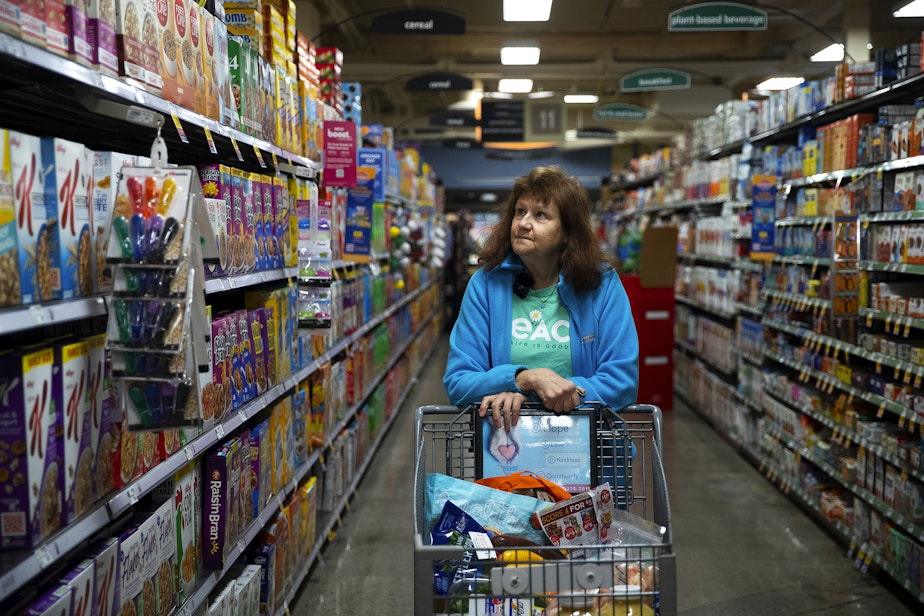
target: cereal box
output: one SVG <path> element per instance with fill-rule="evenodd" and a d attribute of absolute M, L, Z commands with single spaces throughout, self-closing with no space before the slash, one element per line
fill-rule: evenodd
<path fill-rule="evenodd" d="M 0 0 L 0 31 L 11 35 L 17 38 L 21 36 L 20 15 L 20 8 L 21 0 Z"/>
<path fill-rule="evenodd" d="M 20 26 L 21 28 L 20 33 L 23 40 L 43 48 L 46 46 L 46 36 L 45 13 L 44 3 L 37 0 L 22 0 L 18 3 L 19 9 Z"/>
<path fill-rule="evenodd" d="M 251 557 L 251 564 L 260 566 L 260 579 L 259 596 L 261 614 L 276 614 L 276 586 L 276 543 L 265 542 L 258 542 L 257 548 Z"/>
<path fill-rule="evenodd" d="M 68 56 L 68 30 L 66 10 L 66 5 L 64 0 L 44 0 L 45 19 L 45 45 L 48 50 L 63 56 Z"/>
<path fill-rule="evenodd" d="M 71 616 L 73 589 L 68 586 L 59 586 L 48 591 L 33 603 L 23 612 L 23 616 Z"/>
<path fill-rule="evenodd" d="M 119 64 L 119 74 L 133 79 L 140 85 L 144 85 L 147 81 L 145 66 L 145 52 L 142 40 L 142 24 L 146 17 L 146 12 L 143 0 L 116 0 L 116 31 L 117 53 Z"/>
<path fill-rule="evenodd" d="M 223 275 L 230 272 L 230 266 L 229 239 L 232 228 L 231 221 L 231 203 L 232 199 L 231 168 L 225 165 L 215 164 L 213 165 L 199 165 L 199 171 L 200 179 L 209 212 L 209 218 L 215 234 L 218 249 L 219 261 L 217 265 L 207 266 L 207 274 L 216 276 Z M 210 204 L 211 200 L 220 200 L 221 203 Z"/>
<path fill-rule="evenodd" d="M 174 577 L 176 557 L 175 509 L 173 500 L 167 500 L 152 513 L 140 515 L 135 524 L 120 537 L 119 554 L 119 592 L 120 614 L 131 613 L 142 615 L 169 613 L 176 604 L 176 591 Z"/>
<path fill-rule="evenodd" d="M 0 500 L 0 548 L 26 548 L 35 546 L 61 526 L 63 507 L 62 489 L 64 470 L 59 438 L 60 413 L 52 401 L 54 348 L 10 352 L 0 357 L 0 447 L 0 478 L 3 488 Z"/>
<path fill-rule="evenodd" d="M 252 213 L 248 220 L 248 229 L 252 229 L 254 240 L 254 269 L 259 270 L 267 269 L 265 260 L 266 254 L 265 242 L 263 234 L 264 209 L 263 202 L 263 175 L 256 173 L 251 173 L 250 178 L 252 197 Z"/>
<path fill-rule="evenodd" d="M 114 76 L 119 74 L 119 54 L 116 36 L 116 25 L 117 21 L 116 8 L 118 0 L 89 0 L 87 4 L 87 38 L 91 56 L 91 62 L 99 71 Z"/>
<path fill-rule="evenodd" d="M 317 476 L 311 476 L 301 489 L 303 492 L 303 506 L 305 525 L 305 536 L 307 541 L 305 547 L 305 551 L 310 554 L 314 550 L 317 534 Z"/>
<path fill-rule="evenodd" d="M 245 271 L 245 250 L 247 243 L 245 236 L 244 190 L 245 180 L 245 172 L 238 169 L 231 169 L 231 231 L 229 235 L 230 273 L 239 273 Z"/>
<path fill-rule="evenodd" d="M 112 287 L 112 276 L 111 267 L 106 261 L 110 225 L 118 190 L 119 176 L 123 167 L 136 165 L 136 156 L 104 151 L 95 151 L 93 155 L 93 175 L 90 193 L 90 204 L 94 242 L 96 282 L 95 292 L 109 292 Z"/>
<path fill-rule="evenodd" d="M 263 530 L 260 534 L 260 538 L 266 543 L 271 543 L 276 545 L 275 560 L 275 567 L 273 571 L 275 578 L 274 586 L 275 590 L 275 605 L 281 605 L 284 600 L 286 591 L 290 584 L 290 578 L 288 554 L 289 535 L 288 516 L 284 505 L 279 512 Z"/>
<path fill-rule="evenodd" d="M 112 399 L 109 394 L 110 382 L 107 366 L 105 343 L 106 339 L 105 334 L 100 334 L 87 339 L 89 354 L 87 392 L 89 400 L 90 426 L 90 448 L 93 458 L 94 479 L 93 486 L 93 499 L 101 498 L 113 488 L 113 464 L 112 460 L 117 440 L 111 432 Z"/>
<path fill-rule="evenodd" d="M 61 300 L 91 295 L 93 291 L 94 248 L 91 236 L 89 193 L 93 172 L 93 159 L 84 145 L 58 138 L 42 138 L 42 157 L 46 170 L 53 164 L 53 171 L 46 176 L 46 187 L 45 200 L 46 204 L 57 202 L 58 252 L 56 257 L 60 273 Z"/>
<path fill-rule="evenodd" d="M 95 562 L 91 557 L 81 561 L 76 565 L 61 579 L 62 583 L 72 589 L 72 604 L 71 615 L 76 616 L 89 616 L 92 612 L 94 596 Z"/>
<path fill-rule="evenodd" d="M 287 266 L 288 255 L 290 251 L 288 227 L 289 203 L 289 194 L 287 182 L 283 178 L 276 176 L 273 180 L 273 201 L 274 225 L 273 232 L 276 242 L 277 254 L 274 267 L 282 267 Z"/>
<path fill-rule="evenodd" d="M 89 41 L 88 30 L 87 2 L 83 0 L 65 0 L 65 9 L 67 32 L 67 54 L 71 59 L 88 66 L 92 65 L 92 54 Z M 46 1 L 46 11 L 48 6 Z"/>
<path fill-rule="evenodd" d="M 255 207 L 255 199 L 253 178 L 256 174 L 242 172 L 241 182 L 242 190 L 242 236 L 244 240 L 243 249 L 243 271 L 251 272 L 255 270 L 257 259 L 255 231 L 256 232 L 254 211 Z"/>
<path fill-rule="evenodd" d="M 240 440 L 234 439 L 213 453 L 208 455 L 204 460 L 203 474 L 205 478 L 204 489 L 202 545 L 203 545 L 202 568 L 206 570 L 222 570 L 225 565 L 225 560 L 234 548 L 238 537 L 238 502 L 236 498 L 240 479 L 234 473 Z"/>
<path fill-rule="evenodd" d="M 250 496 L 252 493 L 249 436 L 246 432 L 239 436 L 239 442 L 238 451 L 234 459 L 234 473 L 238 479 L 237 496 L 235 501 L 238 507 L 238 537 L 242 536 L 254 518 Z"/>
<path fill-rule="evenodd" d="M 230 89 L 231 93 L 230 108 L 238 121 L 229 125 L 234 128 L 248 133 L 251 124 L 247 93 L 252 87 L 248 81 L 249 51 L 249 44 L 243 39 L 229 35 L 227 38 L 229 66 Z"/>
<path fill-rule="evenodd" d="M 172 481 L 176 514 L 175 522 L 176 528 L 176 577 L 178 581 L 179 599 L 180 604 L 187 600 L 195 591 L 198 584 L 198 551 L 201 522 L 199 518 L 201 510 L 200 502 L 200 484 L 201 480 L 198 464 L 192 461 L 175 474 Z"/>
<path fill-rule="evenodd" d="M 161 59 L 160 52 L 161 38 L 168 12 L 167 3 L 160 0 L 140 0 L 143 13 L 140 42 L 141 43 L 146 89 L 158 95 L 162 94 L 163 84 L 160 67 Z"/>
<path fill-rule="evenodd" d="M 200 114 L 206 114 L 206 89 L 204 67 L 203 63 L 204 59 L 205 36 L 202 30 L 202 22 L 200 13 L 205 12 L 196 1 L 190 1 L 188 11 L 189 34 L 188 38 L 193 52 L 189 61 L 183 56 L 183 67 L 185 73 L 188 62 L 192 62 L 194 70 L 194 79 L 191 83 L 194 87 L 194 95 L 193 110 Z M 185 48 L 181 48 L 181 56 L 188 52 Z"/>
<path fill-rule="evenodd" d="M 94 590 L 93 613 L 99 616 L 116 616 L 120 604 L 118 600 L 119 578 L 118 564 L 119 548 L 119 538 L 108 538 L 93 545 L 87 554 L 87 558 L 92 558 L 94 562 Z"/>
<path fill-rule="evenodd" d="M 55 360 L 53 372 L 52 395 L 56 408 L 61 410 L 64 424 L 63 439 L 64 497 L 64 522 L 69 523 L 87 511 L 94 502 L 94 476 L 95 460 L 91 440 L 90 392 L 87 386 L 90 381 L 89 344 L 85 339 L 80 341 L 63 343 L 55 346 Z"/>
<path fill-rule="evenodd" d="M 249 456 L 250 464 L 253 517 L 259 516 L 269 501 L 273 493 L 271 483 L 271 469 L 274 461 L 270 435 L 270 427 L 269 420 L 267 419 L 252 428 L 249 434 Z"/>
<path fill-rule="evenodd" d="M 22 303 L 27 304 L 60 299 L 60 270 L 58 266 L 58 245 L 57 202 L 47 203 L 45 189 L 46 175 L 52 175 L 45 170 L 52 162 L 45 163 L 42 153 L 41 138 L 11 131 L 9 135 L 11 168 L 14 185 L 14 206 L 16 213 L 18 236 L 18 255 Z"/>
<path fill-rule="evenodd" d="M 142 474 L 144 468 L 142 452 L 142 434 L 128 430 L 126 421 L 112 422 L 111 430 L 117 444 L 113 457 L 113 472 L 112 479 L 114 488 L 120 489 Z M 116 393 L 115 399 L 117 405 L 120 394 Z"/>
<path fill-rule="evenodd" d="M 21 295 L 16 216 L 16 211 L 13 200 L 13 176 L 10 155 L 9 131 L 5 129 L 0 129 L 0 308 L 20 304 L 22 300 Z"/>
<path fill-rule="evenodd" d="M 257 394 L 256 373 L 254 357 L 254 350 L 253 339 L 251 335 L 248 314 L 246 310 L 238 310 L 234 315 L 238 331 L 238 344 L 240 345 L 241 367 L 243 374 L 243 381 L 242 385 L 246 391 L 247 399 L 253 399 Z"/>
<path fill-rule="evenodd" d="M 214 22 L 215 40 L 216 49 L 215 60 L 214 86 L 216 91 L 220 123 L 236 128 L 240 127 L 240 118 L 234 95 L 232 93 L 228 29 L 223 20 L 216 18 Z"/>
<path fill-rule="evenodd" d="M 189 18 L 191 0 L 169 0 L 164 3 L 164 15 L 157 14 L 162 21 L 161 41 L 158 47 L 161 60 L 160 67 L 160 74 L 163 80 L 163 98 L 192 110 L 195 104 L 195 93 L 196 73 L 193 58 Z"/>

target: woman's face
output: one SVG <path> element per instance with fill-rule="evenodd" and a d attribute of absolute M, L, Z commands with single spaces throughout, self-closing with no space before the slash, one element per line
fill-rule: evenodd
<path fill-rule="evenodd" d="M 526 261 L 558 261 L 566 238 L 559 215 L 558 207 L 554 204 L 546 204 L 529 197 L 521 197 L 515 206 L 514 217 L 511 226 L 511 241 L 513 252 Z"/>

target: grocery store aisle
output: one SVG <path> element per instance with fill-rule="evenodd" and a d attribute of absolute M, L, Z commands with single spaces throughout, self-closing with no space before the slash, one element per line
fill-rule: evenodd
<path fill-rule="evenodd" d="M 679 403 L 665 417 L 665 457 L 671 500 L 679 584 L 679 613 L 684 616 L 713 616 L 718 614 L 779 615 L 811 614 L 832 616 L 849 613 L 897 616 L 916 613 L 871 577 L 855 570 L 845 551 L 725 443 L 705 422 Z M 413 412 L 419 405 L 447 403 L 441 382 L 447 351 L 447 338 L 443 337 L 374 459 L 335 540 L 323 551 L 323 563 L 317 566 L 291 607 L 291 616 L 365 614 L 405 616 L 413 613 Z"/>

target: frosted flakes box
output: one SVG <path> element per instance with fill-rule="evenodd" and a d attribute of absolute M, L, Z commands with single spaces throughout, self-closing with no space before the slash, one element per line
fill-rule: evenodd
<path fill-rule="evenodd" d="M 88 510 L 95 500 L 94 479 L 95 459 L 91 441 L 90 391 L 87 386 L 90 380 L 89 343 L 85 340 L 78 340 L 55 345 L 55 361 L 53 370 L 52 393 L 56 408 L 61 411 L 64 425 L 63 438 L 64 498 L 64 523 L 70 523 Z"/>
<path fill-rule="evenodd" d="M 13 174 L 10 153 L 10 131 L 0 128 L 0 308 L 21 304 L 20 274 L 18 248 L 16 213 L 13 200 Z"/>
<path fill-rule="evenodd" d="M 120 605 L 118 601 L 119 575 L 118 564 L 119 560 L 119 539 L 114 537 L 101 540 L 92 546 L 86 556 L 94 561 L 94 586 L 93 613 L 99 616 L 115 616 L 118 612 Z"/>
<path fill-rule="evenodd" d="M 51 301 L 60 298 L 60 270 L 58 266 L 58 233 L 56 200 L 48 204 L 46 192 L 46 177 L 52 175 L 52 161 L 43 160 L 42 143 L 40 138 L 22 133 L 11 131 L 9 135 L 11 168 L 14 185 L 14 202 L 17 224 L 18 255 L 22 303 L 27 304 Z"/>
<path fill-rule="evenodd" d="M 54 349 L 50 347 L 12 352 L 0 356 L 0 437 L 0 548 L 33 548 L 61 526 L 63 507 L 62 491 L 64 470 L 59 440 L 60 428 L 60 410 L 54 407 L 52 392 Z"/>
<path fill-rule="evenodd" d="M 118 0 L 89 0 L 87 4 L 87 38 L 91 56 L 91 63 L 101 72 L 112 76 L 119 75 L 119 50 L 116 36 L 117 14 L 116 8 Z"/>
<path fill-rule="evenodd" d="M 176 604 L 176 592 L 174 576 L 176 561 L 175 509 L 173 500 L 167 500 L 153 512 L 139 515 L 135 523 L 126 530 L 120 538 L 119 553 L 119 615 L 136 614 L 140 616 L 159 614 L 169 614 Z"/>
<path fill-rule="evenodd" d="M 91 295 L 93 291 L 94 248 L 91 235 L 89 192 L 93 176 L 93 160 L 85 145 L 58 138 L 42 138 L 42 159 L 47 173 L 45 203 L 57 203 L 58 254 L 53 256 L 60 271 L 60 283 L 61 299 L 69 299 Z M 53 170 L 48 171 L 53 163 Z"/>

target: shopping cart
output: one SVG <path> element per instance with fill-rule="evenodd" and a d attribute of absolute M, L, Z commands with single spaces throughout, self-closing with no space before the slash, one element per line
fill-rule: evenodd
<path fill-rule="evenodd" d="M 669 501 L 661 453 L 661 409 L 650 405 L 631 405 L 614 414 L 606 405 L 593 403 L 578 408 L 594 409 L 596 436 L 594 454 L 600 478 L 613 484 L 617 507 L 661 527 L 663 540 L 582 548 L 582 559 L 548 560 L 549 551 L 568 557 L 577 556 L 572 549 L 522 548 L 514 558 L 479 563 L 478 574 L 453 585 L 446 596 L 434 593 L 434 567 L 471 562 L 472 551 L 459 546 L 430 545 L 433 503 L 428 502 L 427 476 L 433 472 L 468 481 L 477 480 L 476 446 L 481 446 L 479 420 L 474 407 L 424 406 L 416 411 L 415 524 L 415 563 L 414 596 L 416 616 L 435 614 L 478 614 L 497 613 L 620 616 L 657 613 L 666 616 L 676 615 L 676 568 L 672 546 Z"/>

